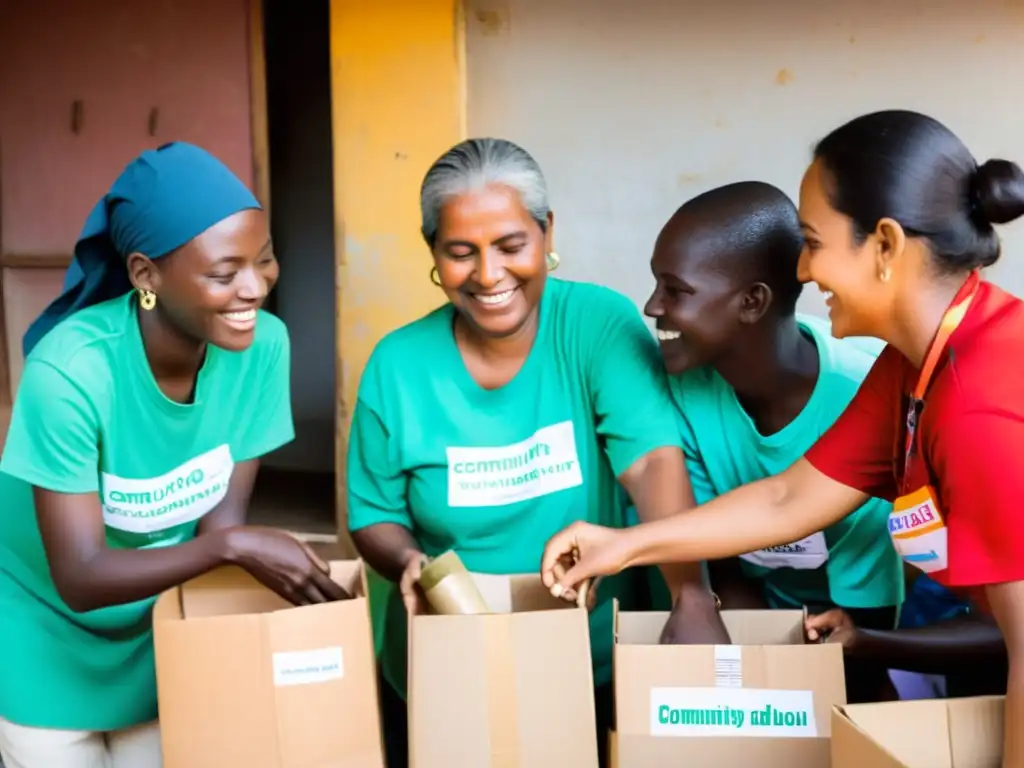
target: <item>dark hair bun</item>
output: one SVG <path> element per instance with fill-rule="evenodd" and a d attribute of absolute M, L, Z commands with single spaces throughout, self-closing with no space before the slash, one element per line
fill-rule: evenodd
<path fill-rule="evenodd" d="M 819 143 L 814 154 L 831 176 L 829 195 L 833 208 L 851 218 L 855 238 L 862 242 L 882 218 L 893 218 L 908 232 L 926 240 L 935 263 L 941 270 L 955 274 L 995 264 L 1001 253 L 1000 239 L 993 225 L 1006 223 L 1024 215 L 1024 173 L 1018 165 L 1005 160 L 990 160 L 979 167 L 972 153 L 955 134 L 934 118 L 906 110 L 888 110 L 860 116 L 837 128 Z"/>
<path fill-rule="evenodd" d="M 1014 162 L 993 158 L 977 168 L 971 181 L 972 187 L 972 199 L 976 207 L 977 219 L 989 224 L 1004 224 L 1024 215 L 1024 171 Z"/>

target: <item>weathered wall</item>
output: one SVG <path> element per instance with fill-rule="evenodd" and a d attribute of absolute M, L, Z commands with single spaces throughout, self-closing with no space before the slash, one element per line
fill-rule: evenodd
<path fill-rule="evenodd" d="M 686 199 L 714 186 L 749 178 L 770 181 L 795 197 L 814 142 L 847 119 L 880 108 L 908 108 L 931 114 L 955 130 L 982 161 L 994 155 L 1024 162 L 1024 108 L 1017 92 L 1024 76 L 1024 4 L 1017 0 L 936 0 L 929 2 L 878 0 L 789 0 L 785 2 L 662 0 L 467 0 L 468 128 L 472 135 L 499 135 L 515 140 L 535 154 L 548 176 L 556 218 L 555 238 L 562 260 L 561 275 L 611 284 L 642 304 L 654 285 L 647 265 L 655 237 L 668 216 Z M 1024 224 L 1004 228 L 1006 259 L 991 273 L 994 280 L 1024 296 Z M 825 309 L 817 291 L 806 291 L 800 307 L 816 313 Z"/>
<path fill-rule="evenodd" d="M 331 35 L 335 217 L 337 248 L 341 261 L 338 272 L 339 412 L 340 432 L 338 462 L 343 469 L 345 436 L 361 373 L 374 344 L 386 333 L 439 305 L 442 296 L 429 280 L 430 258 L 419 234 L 418 188 L 431 162 L 464 136 L 463 75 L 463 45 L 460 3 L 453 0 L 398 0 L 388 3 L 368 3 L 363 0 L 332 0 Z M 341 485 L 339 510 L 343 516 L 344 493 Z"/>
<path fill-rule="evenodd" d="M 143 150 L 175 139 L 201 144 L 226 162 L 247 184 L 252 182 L 248 40 L 248 0 L 163 0 L 151 4 L 134 0 L 7 0 L 0 4 L 0 157 L 0 208 L 3 254 L 68 254 L 90 209 L 129 160 Z M 81 101 L 81 128 L 77 135 L 71 131 L 72 103 Z M 149 135 L 150 112 L 158 109 L 155 135 Z"/>

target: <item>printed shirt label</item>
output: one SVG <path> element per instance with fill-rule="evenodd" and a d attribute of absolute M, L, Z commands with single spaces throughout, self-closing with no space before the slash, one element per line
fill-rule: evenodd
<path fill-rule="evenodd" d="M 817 734 L 812 691 L 718 687 L 714 688 L 651 688 L 651 735 L 663 737 L 782 737 L 815 738 Z"/>
<path fill-rule="evenodd" d="M 948 531 L 929 488 L 925 487 L 897 499 L 888 520 L 889 531 L 894 547 L 906 562 L 927 573 L 932 573 L 944 570 L 948 567 Z"/>
<path fill-rule="evenodd" d="M 741 555 L 741 559 L 758 566 L 770 569 L 776 569 L 786 567 L 801 570 L 815 569 L 825 565 L 828 560 L 828 552 L 827 543 L 823 532 L 817 532 L 802 540 L 788 544 L 768 548 Z"/>
<path fill-rule="evenodd" d="M 566 421 L 540 429 L 527 439 L 515 444 L 501 447 L 451 447 L 447 449 L 448 471 L 448 502 L 450 507 L 477 507 L 500 506 L 535 498 L 581 485 L 583 480 L 576 447 L 572 421 Z"/>
<path fill-rule="evenodd" d="M 343 649 L 339 645 L 312 650 L 274 653 L 272 659 L 274 682 L 275 686 L 283 686 L 319 683 L 344 678 Z"/>
<path fill-rule="evenodd" d="M 226 495 L 234 465 L 229 446 L 224 444 L 190 460 L 164 475 L 148 479 L 130 479 L 103 472 L 101 476 L 103 515 L 106 526 L 120 531 L 143 534 L 166 530 L 199 519 L 217 505 Z"/>

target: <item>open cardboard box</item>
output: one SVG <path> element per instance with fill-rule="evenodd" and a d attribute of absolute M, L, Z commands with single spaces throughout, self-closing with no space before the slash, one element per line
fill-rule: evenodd
<path fill-rule="evenodd" d="M 154 609 L 154 638 L 164 768 L 284 768 L 334 765 L 349 768 L 384 768 L 377 694 L 377 679 L 362 561 L 331 562 L 331 577 L 357 597 L 351 600 L 295 608 L 238 567 L 222 567 L 160 595 Z"/>
<path fill-rule="evenodd" d="M 480 615 L 414 615 L 409 618 L 409 684 L 410 764 L 412 768 L 597 768 L 597 743 L 588 617 L 586 610 L 553 598 L 536 575 L 496 576 L 472 574 L 492 613 Z"/>
<path fill-rule="evenodd" d="M 659 645 L 660 632 L 669 616 L 668 612 L 620 613 L 616 604 L 614 670 L 617 763 L 624 768 L 661 768 L 670 764 L 696 768 L 751 765 L 760 768 L 828 768 L 831 708 L 846 702 L 842 649 L 837 645 L 804 643 L 802 611 L 722 611 L 722 618 L 735 645 Z"/>
<path fill-rule="evenodd" d="M 973 768 L 1000 768 L 1003 742 L 1003 697 L 993 696 L 938 700 L 903 701 L 837 706 L 832 711 L 832 768 Z"/>

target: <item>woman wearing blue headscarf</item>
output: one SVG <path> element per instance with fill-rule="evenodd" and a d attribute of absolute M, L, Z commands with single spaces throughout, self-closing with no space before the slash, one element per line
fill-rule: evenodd
<path fill-rule="evenodd" d="M 260 457 L 292 439 L 287 331 L 279 320 L 259 309 L 278 276 L 266 216 L 251 193 L 223 164 L 198 147 L 177 142 L 143 154 L 128 166 L 87 220 L 63 294 L 32 325 L 24 340 L 26 361 L 0 466 L 0 617 L 0 752 L 7 768 L 148 768 L 161 765 L 150 614 L 155 595 L 222 564 L 237 564 L 293 603 L 304 604 L 345 597 L 327 575 L 327 566 L 306 547 L 284 532 L 243 525 Z"/>

